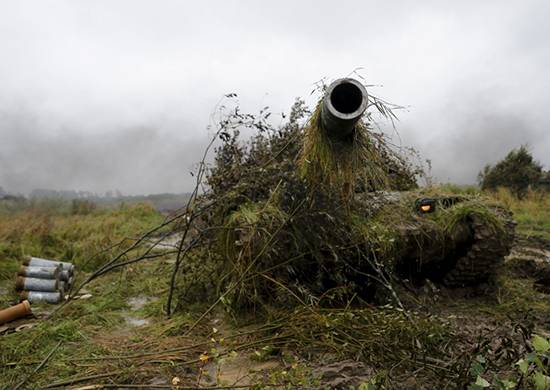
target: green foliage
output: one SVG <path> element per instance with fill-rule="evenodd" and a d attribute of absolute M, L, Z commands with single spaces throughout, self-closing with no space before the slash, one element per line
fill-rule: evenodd
<path fill-rule="evenodd" d="M 379 308 L 353 309 L 321 309 L 313 310 L 305 308 L 298 309 L 285 320 L 285 327 L 282 331 L 281 337 L 285 337 L 288 344 L 301 351 L 320 349 L 331 350 L 342 358 L 351 358 L 363 361 L 374 367 L 382 367 L 391 362 L 400 363 L 405 366 L 411 363 L 410 357 L 418 353 L 431 354 L 433 358 L 443 352 L 437 350 L 449 337 L 448 331 L 443 323 L 433 318 L 407 313 L 389 306 Z"/>
<path fill-rule="evenodd" d="M 446 183 L 435 186 L 428 187 L 423 189 L 423 192 L 430 192 L 437 195 L 441 196 L 448 195 L 457 195 L 478 196 L 481 191 L 478 186 L 470 185 L 460 185 L 452 183 Z"/>
<path fill-rule="evenodd" d="M 219 216 L 235 209 L 243 202 L 266 200 L 275 187 L 282 183 L 282 198 L 304 198 L 308 192 L 324 192 L 330 196 L 348 199 L 357 189 L 364 191 L 379 189 L 408 189 L 416 187 L 416 175 L 421 174 L 421 168 L 413 166 L 408 157 L 393 150 L 384 135 L 372 131 L 368 113 L 365 121 L 358 123 L 352 139 L 339 142 L 331 141 L 319 124 L 320 103 L 312 114 L 301 99 L 297 99 L 290 112 L 289 121 L 278 127 L 273 127 L 267 120 L 271 114 L 266 108 L 257 116 L 241 113 L 237 107 L 220 120 L 222 144 L 216 150 L 215 163 L 207 179 L 211 192 L 209 197 L 224 197 L 225 210 L 220 210 Z M 253 136 L 245 143 L 240 138 L 241 130 L 254 131 Z M 375 106 L 379 112 L 390 117 L 387 107 L 380 103 Z"/>
<path fill-rule="evenodd" d="M 211 189 L 203 198 L 216 205 L 206 220 L 208 226 L 217 227 L 206 247 L 195 259 L 208 253 L 213 267 L 208 274 L 218 279 L 216 289 L 210 288 L 212 280 L 201 288 L 196 284 L 202 279 L 200 274 L 185 271 L 185 291 L 216 291 L 221 303 L 233 311 L 263 308 L 272 305 L 294 306 L 302 304 L 325 305 L 343 304 L 353 295 L 372 301 L 374 291 L 382 283 L 388 291 L 390 282 L 379 282 L 400 267 L 398 274 L 407 279 L 412 268 L 418 280 L 443 276 L 426 273 L 432 262 L 443 261 L 457 251 L 455 237 L 462 231 L 469 233 L 468 224 L 472 222 L 489 226 L 495 234 L 503 232 L 502 223 L 493 206 L 480 198 L 474 189 L 464 189 L 452 207 L 441 207 L 436 214 L 420 217 L 414 207 L 415 199 L 425 194 L 437 197 L 455 190 L 428 189 L 398 196 L 390 194 L 361 192 L 350 203 L 342 202 L 342 193 L 333 185 L 340 180 L 354 182 L 355 170 L 342 169 L 342 152 L 319 151 L 328 144 L 307 137 L 315 123 L 315 113 L 304 129 L 297 123 L 307 112 L 299 100 L 294 106 L 291 123 L 272 133 L 266 129 L 263 122 L 238 113 L 223 124 L 232 128 L 248 118 L 250 126 L 258 128 L 258 132 L 246 146 L 238 142 L 239 131 L 228 131 L 216 156 L 216 163 L 208 179 Z M 312 184 L 311 177 L 296 175 L 297 158 L 301 157 L 298 139 L 305 136 L 305 151 L 308 143 L 314 146 L 310 160 L 327 158 L 324 170 L 329 182 Z M 192 270 L 205 270 L 205 266 L 198 261 Z M 448 267 L 435 266 L 442 272 L 448 272 Z M 333 171 L 336 179 L 331 182 L 329 171 Z M 365 191 L 373 187 L 365 186 L 356 190 Z M 382 158 L 380 164 L 388 164 L 390 160 Z M 323 134 L 317 127 L 314 134 Z M 364 134 L 370 134 L 365 126 Z"/>
<path fill-rule="evenodd" d="M 478 177 L 482 190 L 495 190 L 500 187 L 509 188 L 516 197 L 521 198 L 526 194 L 529 187 L 536 187 L 542 175 L 542 166 L 533 157 L 525 146 L 521 146 L 520 148 L 511 150 L 505 158 L 493 166 L 488 165 L 480 172 Z"/>
<path fill-rule="evenodd" d="M 35 325 L 31 328 L 16 332 L 12 330 L 0 335 L 0 388 L 12 388 L 33 370 L 40 361 L 61 341 L 61 345 L 48 362 L 28 383 L 28 388 L 38 388 L 64 378 L 82 376 L 82 367 L 74 361 L 82 358 L 86 367 L 86 375 L 104 373 L 118 370 L 118 364 L 133 373 L 128 378 L 135 378 L 132 358 L 123 362 L 108 359 L 115 353 L 121 355 L 134 353 L 138 349 L 154 346 L 155 351 L 159 343 L 176 333 L 181 338 L 182 329 L 189 325 L 189 317 L 181 316 L 165 321 L 163 303 L 158 294 L 167 290 L 172 265 L 165 262 L 166 258 L 160 258 L 156 261 L 133 264 L 94 281 L 85 287 L 91 298 L 73 301 L 52 317 L 46 318 L 47 314 L 59 306 L 36 303 L 32 305 L 33 313 L 38 317 L 23 319 L 23 323 Z M 0 215 L 0 251 L 2 255 L 0 262 L 0 310 L 10 305 L 17 297 L 11 294 L 14 284 L 14 274 L 19 266 L 21 254 L 30 254 L 72 261 L 78 266 L 76 273 L 77 283 L 87 276 L 87 270 L 94 269 L 114 253 L 108 248 L 119 241 L 125 249 L 138 235 L 162 222 L 164 217 L 148 204 L 122 206 L 116 209 L 95 209 L 74 214 L 70 202 L 57 203 L 41 202 L 39 207 L 36 202 L 20 210 L 11 210 L 9 215 Z M 155 326 L 141 328 L 136 332 L 126 325 L 126 316 L 130 314 L 139 318 L 154 317 Z M 128 304 L 129 297 L 145 298 L 144 306 L 136 310 Z M 98 355 L 108 357 L 105 361 L 93 358 Z M 151 341 L 143 342 L 146 337 L 151 337 Z M 173 347 L 172 341 L 164 349 Z"/>
<path fill-rule="evenodd" d="M 504 378 L 500 375 L 494 374 L 490 383 L 486 378 L 487 362 L 483 356 L 478 355 L 470 367 L 470 373 L 476 381 L 468 386 L 468 390 L 481 390 L 486 388 L 490 389 L 503 390 L 525 388 L 528 384 L 537 390 L 550 390 L 550 340 L 539 335 L 534 334 L 531 340 L 532 350 L 514 364 L 514 371 L 513 376 Z"/>
<path fill-rule="evenodd" d="M 216 150 L 215 162 L 207 178 L 209 189 L 200 200 L 215 205 L 205 218 L 206 225 L 215 228 L 207 238 L 205 245 L 214 258 L 224 260 L 217 263 L 218 270 L 214 275 L 222 275 L 217 289 L 227 306 L 255 308 L 267 303 L 299 304 L 299 300 L 316 303 L 327 290 L 369 290 L 374 282 L 364 275 L 354 280 L 352 269 L 367 269 L 374 253 L 368 246 L 367 238 L 388 260 L 393 232 L 382 233 L 380 229 L 363 229 L 352 226 L 350 216 L 371 214 L 370 207 L 356 206 L 351 201 L 356 191 L 364 192 L 376 189 L 408 189 L 416 186 L 415 176 L 419 173 L 404 157 L 392 150 L 384 136 L 371 131 L 371 114 L 367 113 L 365 121 L 358 124 L 352 139 L 333 143 L 319 124 L 319 104 L 312 114 L 300 98 L 293 105 L 288 122 L 274 128 L 267 119 L 271 116 L 266 107 L 257 116 L 241 113 L 237 107 L 219 120 L 221 144 Z M 387 118 L 393 115 L 385 104 L 373 97 L 375 110 Z M 255 132 L 247 142 L 239 140 L 242 129 Z M 181 277 L 194 286 L 194 281 Z"/>

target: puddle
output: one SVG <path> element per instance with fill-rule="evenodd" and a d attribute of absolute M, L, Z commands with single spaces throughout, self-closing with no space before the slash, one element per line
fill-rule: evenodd
<path fill-rule="evenodd" d="M 180 241 L 182 237 L 181 233 L 176 233 L 164 238 L 162 241 L 155 245 L 158 248 L 173 249 L 178 247 Z"/>
<path fill-rule="evenodd" d="M 550 258 L 550 251 L 543 249 L 533 247 L 529 247 L 525 246 L 523 247 L 517 247 L 513 249 L 513 252 L 523 253 L 526 254 L 530 254 L 534 256 L 544 257 L 546 258 Z"/>
<path fill-rule="evenodd" d="M 367 383 L 374 373 L 373 369 L 360 362 L 348 360 L 320 365 L 313 370 L 314 376 L 319 378 L 322 384 L 329 388 L 339 389 L 352 388 L 356 388 L 360 387 L 361 383 Z"/>
<path fill-rule="evenodd" d="M 232 386 L 239 385 L 244 386 L 253 385 L 257 376 L 275 369 L 281 366 L 280 362 L 273 360 L 261 362 L 253 359 L 251 355 L 242 354 L 233 358 L 224 359 L 221 364 L 208 364 L 207 369 L 210 381 L 207 385 L 228 385 Z"/>
<path fill-rule="evenodd" d="M 168 380 L 167 380 L 164 378 L 158 377 L 150 379 L 147 383 L 149 385 L 156 386 L 160 386 L 169 385 Z"/>
<path fill-rule="evenodd" d="M 135 297 L 129 298 L 127 302 L 133 312 L 140 309 L 144 307 L 145 305 L 153 300 L 152 298 L 145 296 L 137 296 L 139 297 Z"/>
<path fill-rule="evenodd" d="M 132 297 L 127 300 L 127 303 L 132 311 L 122 313 L 124 319 L 126 323 L 130 326 L 134 327 L 138 327 L 150 324 L 150 320 L 132 315 L 136 311 L 140 310 L 142 308 L 147 304 L 157 299 L 143 295 L 135 297 Z"/>
<path fill-rule="evenodd" d="M 150 324 L 150 320 L 131 316 L 129 315 L 123 315 L 123 317 L 127 324 L 134 327 L 138 327 Z"/>
<path fill-rule="evenodd" d="M 513 248 L 512 252 L 507 256 L 507 260 L 531 260 L 537 263 L 550 263 L 550 251 L 542 249 L 531 247 L 517 247 Z"/>

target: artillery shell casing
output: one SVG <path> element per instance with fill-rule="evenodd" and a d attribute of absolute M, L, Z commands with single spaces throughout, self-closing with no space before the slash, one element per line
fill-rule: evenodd
<path fill-rule="evenodd" d="M 47 292 L 54 292 L 58 290 L 58 279 L 47 279 L 29 278 L 21 276 L 17 276 L 16 281 L 16 289 L 19 290 L 42 291 Z"/>
<path fill-rule="evenodd" d="M 18 275 L 32 278 L 47 279 L 57 279 L 60 275 L 60 271 L 61 267 L 41 267 L 33 266 L 29 267 L 21 266 L 18 272 Z"/>
<path fill-rule="evenodd" d="M 27 256 L 23 260 L 23 264 L 29 266 L 51 266 L 55 267 L 58 263 L 62 265 L 63 270 L 68 271 L 71 275 L 74 271 L 74 265 L 71 263 L 45 259 L 35 257 Z"/>
<path fill-rule="evenodd" d="M 62 270 L 59 275 L 59 279 L 63 281 L 69 281 L 71 277 L 69 273 L 70 272 L 66 270 Z"/>
<path fill-rule="evenodd" d="M 62 298 L 62 294 L 58 291 L 52 292 L 28 291 L 22 291 L 20 295 L 21 299 L 25 299 L 32 303 L 43 302 L 54 304 L 61 302 Z"/>
<path fill-rule="evenodd" d="M 31 308 L 28 300 L 24 300 L 24 301 L 16 305 L 0 311 L 0 325 L 17 319 L 25 316 L 31 314 Z"/>

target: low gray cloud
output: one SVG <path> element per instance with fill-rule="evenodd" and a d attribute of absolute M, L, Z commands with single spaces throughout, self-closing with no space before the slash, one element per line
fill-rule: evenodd
<path fill-rule="evenodd" d="M 517 100 L 517 96 L 505 94 L 506 90 L 498 91 L 493 89 L 484 91 L 474 88 L 466 90 L 461 86 L 450 96 L 461 96 L 461 101 L 449 97 L 446 103 L 442 104 L 440 112 L 433 112 L 433 116 L 420 123 L 417 118 L 405 124 L 400 132 L 402 142 L 416 147 L 423 157 L 432 160 L 432 175 L 437 181 L 464 184 L 472 184 L 476 182 L 477 173 L 487 164 L 493 164 L 504 157 L 513 148 L 525 145 L 542 164 L 550 169 L 550 142 L 549 121 L 544 115 L 544 101 Z M 410 111 L 407 115 L 415 115 Z"/>
<path fill-rule="evenodd" d="M 425 158 L 433 160 L 433 172 L 438 180 L 472 183 L 482 166 L 503 157 L 509 149 L 528 143 L 538 160 L 550 166 L 550 142 L 545 103 L 550 100 L 550 48 L 547 43 L 550 27 L 546 20 L 550 5 L 546 0 L 503 1 L 345 1 L 337 4 L 327 0 L 260 2 L 250 0 L 197 2 L 116 0 L 91 2 L 70 0 L 20 1 L 3 4 L 0 22 L 0 185 L 14 192 L 27 192 L 33 188 L 79 189 L 100 192 L 115 188 L 127 194 L 190 190 L 192 181 L 187 172 L 206 144 L 208 119 L 220 97 L 229 92 L 238 92 L 243 110 L 254 112 L 267 105 L 276 113 L 288 109 L 296 96 L 304 96 L 312 105 L 316 97 L 309 96 L 313 83 L 323 77 L 338 78 L 358 68 L 369 83 L 384 84 L 369 91 L 407 107 L 398 125 L 402 143 L 418 148 Z"/>
<path fill-rule="evenodd" d="M 91 135 L 62 130 L 54 134 L 40 131 L 35 121 L 24 115 L 8 118 L 4 116 L 0 125 L 0 131 L 10 140 L 0 144 L 0 182 L 4 188 L 26 193 L 36 188 L 91 191 L 101 194 L 110 190 L 118 190 L 126 194 L 143 194 L 163 192 L 181 192 L 189 186 L 190 178 L 189 173 L 201 156 L 201 152 L 206 139 L 200 136 L 189 139 L 179 137 L 172 131 L 160 131 L 153 127 L 114 128 Z"/>

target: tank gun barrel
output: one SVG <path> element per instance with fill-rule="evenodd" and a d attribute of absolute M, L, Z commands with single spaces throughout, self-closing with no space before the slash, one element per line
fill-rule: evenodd
<path fill-rule="evenodd" d="M 368 104 L 368 95 L 364 85 L 352 78 L 343 78 L 337 80 L 330 84 L 323 99 L 321 111 L 321 125 L 327 132 L 331 136 L 337 138 L 344 138 L 350 135 L 366 109 Z"/>

